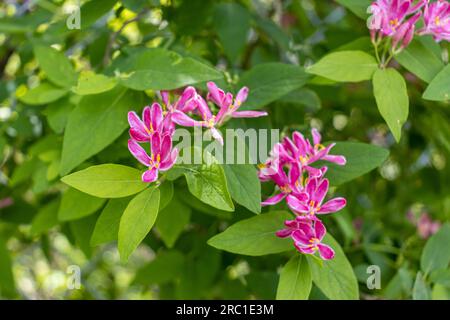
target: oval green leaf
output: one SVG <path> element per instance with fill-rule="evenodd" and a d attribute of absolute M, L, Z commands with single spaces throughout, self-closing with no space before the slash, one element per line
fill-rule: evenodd
<path fill-rule="evenodd" d="M 223 232 L 209 239 L 208 244 L 216 248 L 238 254 L 253 256 L 258 256 L 283 252 L 295 249 L 290 239 L 282 239 L 277 237 L 275 233 L 284 227 L 285 220 L 292 219 L 292 215 L 284 211 L 266 213 L 235 223 Z"/>
<path fill-rule="evenodd" d="M 309 296 L 312 286 L 312 278 L 310 268 L 306 257 L 300 254 L 295 254 L 283 268 L 280 275 L 276 298 L 278 300 L 307 300 Z"/>
<path fill-rule="evenodd" d="M 343 82 L 358 82 L 368 80 L 370 80 L 377 69 L 377 63 L 374 57 L 362 51 L 355 50 L 357 51 L 341 51 L 332 53 L 325 56 L 315 64 L 305 70 L 309 73 L 317 75 L 334 81 Z"/>
<path fill-rule="evenodd" d="M 427 100 L 436 101 L 450 101 L 450 65 L 448 65 L 441 70 L 431 82 L 423 94 L 423 98 Z"/>
<path fill-rule="evenodd" d="M 143 182 L 141 177 L 142 173 L 138 170 L 127 166 L 114 164 L 104 164 L 102 165 L 92 166 L 86 169 L 73 173 L 62 178 L 62 181 L 70 186 L 83 192 L 101 198 L 117 198 L 129 196 L 137 193 L 146 188 L 148 184 Z"/>
<path fill-rule="evenodd" d="M 374 94 L 379 111 L 389 127 L 396 141 L 399 142 L 401 137 L 401 130 L 408 117 L 409 107 L 409 99 L 406 84 L 404 78 L 395 69 L 389 68 L 387 69 L 377 69 L 373 77 L 373 84 Z"/>
<path fill-rule="evenodd" d="M 143 191 L 132 199 L 126 208 L 121 218 L 119 227 L 118 238 L 118 248 L 122 262 L 127 262 L 129 257 L 142 241 L 151 229 L 155 222 L 158 214 L 160 198 L 160 191 L 155 187 L 151 187 Z"/>
<path fill-rule="evenodd" d="M 309 257 L 308 261 L 311 268 L 312 276 L 314 284 L 331 300 L 355 300 L 359 299 L 359 293 L 357 280 L 351 265 L 339 244 L 331 235 L 327 234 L 324 239 L 324 243 L 329 245 L 335 250 L 335 257 L 331 260 L 323 261 L 322 266 L 312 259 L 314 258 Z"/>

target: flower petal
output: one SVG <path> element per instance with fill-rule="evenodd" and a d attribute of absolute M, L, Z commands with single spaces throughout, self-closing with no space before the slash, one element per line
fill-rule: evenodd
<path fill-rule="evenodd" d="M 160 162 L 162 162 L 166 161 L 169 157 L 171 152 L 172 146 L 172 139 L 170 135 L 169 134 L 165 134 L 162 138 L 161 143 L 160 158 Z"/>
<path fill-rule="evenodd" d="M 322 240 L 326 233 L 326 229 L 324 225 L 321 221 L 317 220 L 314 224 L 314 230 L 316 238 L 317 238 L 320 240 Z"/>
<path fill-rule="evenodd" d="M 326 155 L 322 157 L 322 160 L 327 161 L 338 164 L 339 165 L 345 165 L 346 163 L 346 159 L 344 156 L 334 155 Z"/>
<path fill-rule="evenodd" d="M 128 143 L 128 148 L 129 150 L 136 159 L 143 164 L 143 165 L 148 166 L 152 163 L 150 158 L 143 148 L 135 141 L 129 138 Z"/>
<path fill-rule="evenodd" d="M 330 260 L 334 258 L 335 254 L 334 250 L 329 246 L 324 244 L 319 244 L 317 245 L 319 252 L 319 253 L 322 259 L 326 260 Z"/>
<path fill-rule="evenodd" d="M 308 246 L 311 245 L 311 241 L 310 243 L 311 238 L 300 230 L 297 230 L 292 233 L 292 237 L 295 242 L 299 244 L 304 246 Z"/>
<path fill-rule="evenodd" d="M 276 232 L 276 236 L 281 238 L 285 238 L 290 236 L 294 230 L 286 228 L 288 229 L 283 229 Z"/>
<path fill-rule="evenodd" d="M 303 247 L 298 244 L 299 243 L 294 243 L 295 248 L 301 253 L 306 254 L 314 254 L 316 250 L 315 249 L 314 247 Z"/>
<path fill-rule="evenodd" d="M 267 112 L 263 111 L 236 111 L 232 113 L 232 117 L 235 118 L 254 118 L 258 117 L 267 116 L 268 114 Z"/>
<path fill-rule="evenodd" d="M 140 130 L 136 128 L 131 128 L 129 131 L 130 137 L 134 140 L 138 141 L 139 142 L 149 142 L 151 138 L 151 136 L 147 133 Z"/>
<path fill-rule="evenodd" d="M 288 205 L 294 212 L 299 213 L 308 213 L 309 211 L 309 207 L 305 205 L 305 204 L 301 202 L 293 195 L 288 195 L 286 200 Z"/>
<path fill-rule="evenodd" d="M 323 179 L 320 183 L 315 192 L 313 199 L 315 202 L 321 204 L 328 191 L 329 186 L 329 182 L 328 179 Z"/>
<path fill-rule="evenodd" d="M 173 166 L 176 162 L 178 154 L 178 149 L 176 148 L 174 148 L 170 154 L 170 157 L 160 164 L 160 170 L 162 171 L 166 171 L 173 167 Z"/>
<path fill-rule="evenodd" d="M 140 120 L 138 115 L 133 111 L 129 112 L 128 113 L 128 121 L 131 128 L 135 128 L 143 132 L 146 132 L 146 128 L 142 121 Z"/>
<path fill-rule="evenodd" d="M 163 114 L 161 106 L 157 103 L 154 103 L 151 108 L 151 117 L 150 122 L 151 120 L 151 126 L 148 128 L 151 128 L 156 131 L 160 131 L 160 129 L 163 119 Z"/>
<path fill-rule="evenodd" d="M 313 141 L 314 145 L 319 145 L 321 142 L 321 136 L 318 130 L 314 128 L 313 128 L 311 132 L 312 133 Z"/>
<path fill-rule="evenodd" d="M 142 175 L 142 181 L 145 182 L 150 183 L 156 181 L 158 177 L 158 169 L 157 169 L 153 167 L 149 170 L 145 171 Z"/>
<path fill-rule="evenodd" d="M 175 111 L 171 114 L 171 118 L 173 122 L 179 125 L 189 127 L 199 126 L 203 126 L 202 122 L 200 121 L 195 120 L 190 117 L 183 112 L 179 111 Z"/>
<path fill-rule="evenodd" d="M 213 127 L 209 129 L 211 133 L 213 138 L 218 141 L 222 146 L 224 143 L 222 135 L 219 130 Z"/>
<path fill-rule="evenodd" d="M 323 214 L 332 213 L 340 210 L 345 207 L 346 203 L 346 199 L 344 198 L 335 198 L 330 200 L 323 205 L 321 207 L 317 214 Z"/>
<path fill-rule="evenodd" d="M 283 200 L 285 198 L 286 194 L 282 193 L 280 193 L 276 195 L 268 198 L 264 201 L 261 204 L 261 206 L 275 205 L 276 204 Z"/>
<path fill-rule="evenodd" d="M 239 108 L 247 99 L 249 90 L 248 87 L 242 87 L 239 91 L 237 95 L 236 96 L 235 102 L 236 106 L 234 107 Z"/>
<path fill-rule="evenodd" d="M 159 132 L 155 132 L 152 136 L 151 143 L 151 150 L 152 156 L 156 156 L 161 153 L 161 136 Z"/>

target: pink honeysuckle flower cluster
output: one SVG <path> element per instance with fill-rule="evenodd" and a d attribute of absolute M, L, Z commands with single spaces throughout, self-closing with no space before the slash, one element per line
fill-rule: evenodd
<path fill-rule="evenodd" d="M 433 36 L 435 40 L 439 42 L 443 40 L 450 41 L 450 2 L 442 0 L 437 1 L 432 3 L 427 2 L 423 13 L 425 26 L 417 32 L 420 34 L 429 34 Z"/>
<path fill-rule="evenodd" d="M 142 174 L 142 181 L 150 183 L 156 181 L 159 175 L 159 171 L 166 171 L 173 167 L 177 159 L 178 151 L 172 144 L 172 138 L 175 131 L 176 125 L 187 127 L 204 127 L 210 130 L 212 137 L 223 144 L 223 138 L 218 128 L 226 121 L 231 118 L 245 118 L 260 117 L 268 114 L 263 111 L 237 111 L 246 99 L 249 91 L 247 87 L 242 88 L 235 97 L 230 93 L 226 93 L 213 82 L 207 82 L 208 91 L 206 100 L 199 94 L 194 87 L 187 87 L 174 103 L 170 103 L 170 94 L 166 91 L 160 92 L 163 104 L 153 103 L 151 107 L 147 105 L 143 110 L 141 119 L 134 111 L 128 113 L 128 121 L 130 125 L 128 147 L 132 155 L 149 169 Z M 207 100 L 219 107 L 217 115 L 213 115 Z M 149 144 L 150 155 L 139 143 Z"/>
<path fill-rule="evenodd" d="M 421 35 L 428 34 L 433 36 L 436 41 L 446 40 L 450 42 L 450 3 L 446 0 L 438 0 L 434 2 L 430 2 L 430 0 L 420 0 L 416 1 L 410 0 L 376 0 L 369 6 L 368 11 L 371 15 L 368 21 L 368 27 L 371 31 L 372 41 L 378 44 L 383 38 L 388 37 L 392 38 L 392 47 L 394 54 L 408 46 L 413 39 L 416 28 L 416 24 L 422 15 L 426 25 L 417 32 Z"/>
<path fill-rule="evenodd" d="M 262 202 L 262 206 L 274 205 L 285 199 L 288 206 L 296 216 L 294 220 L 285 221 L 286 228 L 276 233 L 277 237 L 291 237 L 297 250 L 305 254 L 314 254 L 317 250 L 322 259 L 328 260 L 334 257 L 334 250 L 321 242 L 326 233 L 325 227 L 318 216 L 339 211 L 346 206 L 346 199 L 338 197 L 324 202 L 329 188 L 329 181 L 325 177 L 328 167 L 317 168 L 312 165 L 319 160 L 345 166 L 346 160 L 343 156 L 329 154 L 335 143 L 325 146 L 321 144 L 321 137 L 317 129 L 312 129 L 312 143 L 299 132 L 294 132 L 292 138 L 285 137 L 282 142 L 274 146 L 267 161 L 259 166 L 259 177 L 261 181 L 273 181 L 280 191 Z"/>

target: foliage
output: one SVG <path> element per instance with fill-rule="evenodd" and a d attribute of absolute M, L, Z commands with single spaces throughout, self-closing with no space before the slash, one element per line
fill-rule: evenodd
<path fill-rule="evenodd" d="M 448 41 L 437 43 L 428 35 L 417 37 L 398 53 L 388 40 L 376 46 L 367 27 L 369 1 L 324 1 L 302 0 L 283 1 L 211 0 L 82 1 L 80 29 L 69 29 L 74 16 L 67 16 L 71 1 L 57 0 L 49 1 L 8 1 L 0 6 L 0 298 L 55 298 L 88 299 L 110 298 L 251 299 L 357 299 L 361 298 L 414 299 L 447 299 L 450 295 L 449 243 L 450 191 L 449 187 L 450 135 Z M 220 164 L 212 154 L 207 162 L 189 165 L 177 164 L 153 183 L 142 182 L 141 175 L 145 170 L 127 150 L 127 113 L 163 100 L 160 90 L 169 90 L 171 100 L 187 86 L 194 86 L 198 92 L 207 93 L 207 81 L 214 81 L 223 89 L 236 94 L 241 87 L 249 87 L 249 95 L 241 110 L 266 110 L 269 116 L 252 119 L 231 119 L 221 129 L 279 129 L 283 138 L 298 130 L 308 137 L 311 126 L 319 130 L 327 143 L 336 142 L 332 153 L 347 158 L 346 166 L 327 164 L 331 193 L 346 197 L 346 209 L 323 218 L 329 232 L 323 240 L 335 250 L 335 259 L 326 261 L 295 251 L 291 240 L 277 238 L 275 234 L 292 215 L 284 202 L 272 207 L 261 207 L 261 201 L 274 194 L 274 184 L 260 184 L 255 164 Z M 69 265 L 81 266 L 81 290 L 70 290 L 67 286 Z M 369 265 L 381 267 L 381 288 L 371 289 L 367 286 Z"/>

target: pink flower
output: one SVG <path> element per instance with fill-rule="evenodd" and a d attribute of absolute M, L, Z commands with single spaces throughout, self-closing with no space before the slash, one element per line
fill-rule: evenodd
<path fill-rule="evenodd" d="M 415 30 L 415 25 L 421 15 L 421 12 L 418 12 L 412 17 L 401 25 L 398 29 L 393 36 L 393 38 L 392 47 L 394 51 L 398 50 L 400 51 L 407 47 L 413 39 Z M 401 43 L 399 49 L 397 49 L 397 47 L 399 43 Z"/>
<path fill-rule="evenodd" d="M 142 181 L 150 183 L 156 181 L 158 177 L 159 171 L 167 171 L 175 164 L 178 153 L 178 149 L 172 149 L 172 139 L 169 133 L 162 135 L 158 132 L 156 132 L 152 135 L 151 142 L 151 156 L 149 156 L 143 148 L 133 139 L 128 140 L 128 146 L 129 150 L 136 159 L 144 165 L 148 167 L 148 170 L 143 173 L 142 177 Z"/>
<path fill-rule="evenodd" d="M 284 148 L 282 144 L 276 143 L 270 152 L 269 157 L 266 162 L 258 165 L 259 170 L 258 174 L 260 181 L 267 181 L 272 180 L 271 176 L 277 173 L 280 168 L 280 165 L 283 165 L 285 163 L 283 160 L 289 157 Z"/>
<path fill-rule="evenodd" d="M 266 116 L 268 112 L 260 111 L 237 111 L 240 107 L 246 100 L 248 96 L 249 89 L 246 87 L 241 88 L 233 102 L 233 95 L 230 93 L 226 93 L 222 90 L 218 88 L 214 82 L 208 82 L 207 84 L 209 92 L 207 96 L 207 99 L 215 103 L 220 108 L 217 114 L 216 119 L 216 123 L 221 124 L 228 118 L 253 118 L 257 117 Z"/>
<path fill-rule="evenodd" d="M 284 223 L 287 228 L 277 232 L 276 235 L 283 238 L 290 236 L 294 241 L 294 245 L 299 252 L 305 254 L 313 254 L 318 251 L 321 258 L 325 260 L 329 260 L 334 258 L 335 254 L 334 250 L 327 245 L 322 243 L 322 241 L 326 233 L 325 227 L 321 221 L 301 220 L 295 219 L 297 220 L 288 220 Z"/>
<path fill-rule="evenodd" d="M 155 103 L 150 107 L 146 106 L 143 111 L 142 116 L 142 122 L 137 114 L 133 111 L 128 113 L 128 121 L 131 127 L 129 131 L 131 138 L 139 142 L 147 142 L 151 140 L 152 135 L 156 132 L 161 132 L 163 128 L 163 114 L 161 106 L 157 103 Z"/>
<path fill-rule="evenodd" d="M 173 131 L 176 124 L 183 126 L 193 126 L 200 125 L 199 122 L 189 117 L 186 113 L 190 112 L 196 109 L 197 105 L 197 99 L 196 101 L 198 95 L 194 87 L 188 86 L 183 92 L 177 101 L 172 105 L 169 100 L 169 93 L 166 91 L 162 91 L 161 94 L 162 99 L 166 107 L 167 111 L 164 121 L 165 126 L 168 130 Z"/>
<path fill-rule="evenodd" d="M 373 14 L 369 19 L 368 24 L 369 29 L 375 31 L 379 31 L 384 35 L 389 36 L 393 36 L 399 29 L 406 17 L 416 12 L 425 4 L 426 0 L 419 0 L 415 6 L 412 0 L 377 0 L 368 7 L 368 12 Z"/>
<path fill-rule="evenodd" d="M 434 39 L 439 42 L 443 40 L 450 41 L 450 2 L 442 0 L 437 1 L 430 4 L 427 0 L 424 12 L 424 16 L 425 26 L 423 29 L 419 30 L 419 34 L 428 34 L 433 35 Z"/>
<path fill-rule="evenodd" d="M 341 165 L 345 165 L 346 161 L 345 156 L 329 155 L 330 150 L 335 146 L 335 142 L 326 147 L 321 144 L 321 135 L 316 129 L 312 129 L 313 145 L 311 145 L 310 141 L 304 138 L 302 134 L 294 131 L 292 140 L 287 137 L 284 138 L 283 143 L 284 148 L 289 152 L 291 158 L 290 161 L 297 163 L 304 169 L 314 176 L 320 176 L 321 172 L 319 169 L 309 166 L 313 163 L 319 160 L 327 161 Z"/>
<path fill-rule="evenodd" d="M 346 206 L 346 202 L 345 198 L 338 197 L 330 200 L 323 204 L 322 203 L 328 191 L 329 185 L 328 179 L 321 179 L 314 177 L 310 177 L 303 192 L 300 197 L 294 194 L 287 195 L 287 203 L 290 209 L 294 211 L 300 218 L 311 219 L 317 219 L 316 214 L 327 214 L 339 211 Z"/>
<path fill-rule="evenodd" d="M 302 192 L 300 181 L 301 173 L 298 166 L 291 166 L 288 176 L 280 164 L 277 171 L 275 174 L 270 175 L 270 177 L 276 184 L 281 192 L 267 199 L 261 203 L 262 206 L 273 205 L 278 203 L 291 193 L 296 195 L 297 198 L 306 201 L 308 196 Z"/>

